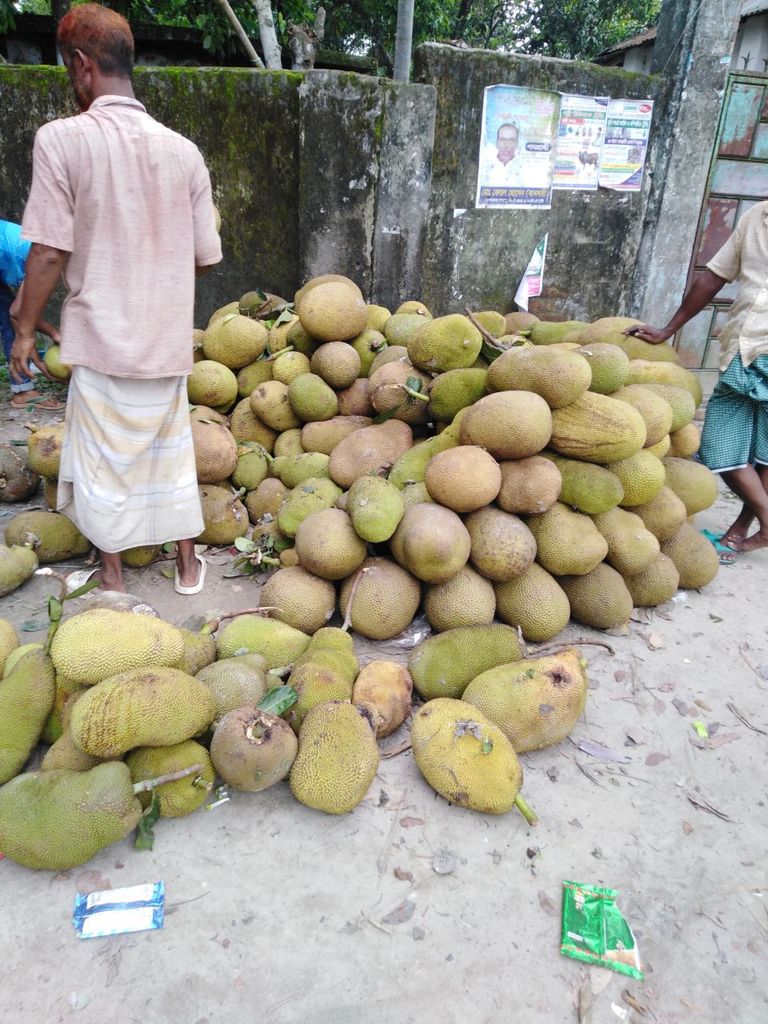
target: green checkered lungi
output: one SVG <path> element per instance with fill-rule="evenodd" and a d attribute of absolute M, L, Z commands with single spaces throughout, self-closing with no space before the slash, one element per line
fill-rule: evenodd
<path fill-rule="evenodd" d="M 736 355 L 720 377 L 707 406 L 706 415 L 699 454 L 701 461 L 714 472 L 722 472 L 755 464 L 768 465 L 768 353 L 757 357 L 747 368 L 743 365 L 740 355 Z"/>

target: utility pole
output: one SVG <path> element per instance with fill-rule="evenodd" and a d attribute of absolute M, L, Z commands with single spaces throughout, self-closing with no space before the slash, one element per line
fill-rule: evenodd
<path fill-rule="evenodd" d="M 398 7 L 395 48 L 394 71 L 393 77 L 395 81 L 407 83 L 410 77 L 414 7 L 414 0 L 398 0 Z"/>
<path fill-rule="evenodd" d="M 60 21 L 70 8 L 71 4 L 70 0 L 51 0 L 51 12 L 57 27 Z M 63 59 L 59 50 L 58 45 L 56 45 L 57 64 L 63 66 Z"/>

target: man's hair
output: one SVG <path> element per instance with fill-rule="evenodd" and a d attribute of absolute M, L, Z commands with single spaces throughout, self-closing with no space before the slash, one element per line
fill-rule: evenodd
<path fill-rule="evenodd" d="M 70 9 L 60 21 L 57 32 L 57 43 L 67 64 L 78 49 L 95 62 L 103 74 L 118 77 L 131 77 L 133 65 L 134 41 L 128 22 L 123 16 L 98 4 L 86 3 Z"/>
<path fill-rule="evenodd" d="M 497 130 L 497 140 L 502 129 L 512 129 L 516 132 L 516 137 L 519 138 L 519 129 L 518 125 L 513 122 L 508 122 L 501 124 Z"/>

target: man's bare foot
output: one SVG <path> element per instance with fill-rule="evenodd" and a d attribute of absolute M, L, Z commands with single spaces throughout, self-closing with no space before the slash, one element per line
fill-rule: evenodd
<path fill-rule="evenodd" d="M 178 572 L 179 584 L 184 587 L 193 587 L 197 585 L 202 571 L 202 564 L 195 554 L 193 549 L 191 558 L 186 556 L 179 551 L 176 558 Z"/>
<path fill-rule="evenodd" d="M 121 573 L 118 575 L 105 571 L 103 568 L 92 578 L 100 580 L 102 590 L 114 591 L 123 593 L 127 593 Z"/>
<path fill-rule="evenodd" d="M 733 545 L 739 552 L 744 553 L 749 552 L 768 547 L 768 527 L 762 527 L 760 530 L 737 545 Z"/>
<path fill-rule="evenodd" d="M 65 409 L 65 403 L 54 396 L 50 395 L 46 396 L 35 390 L 29 390 L 27 391 L 14 393 L 11 397 L 11 406 L 14 408 L 22 409 L 33 403 L 36 409 L 46 411 L 60 411 Z"/>

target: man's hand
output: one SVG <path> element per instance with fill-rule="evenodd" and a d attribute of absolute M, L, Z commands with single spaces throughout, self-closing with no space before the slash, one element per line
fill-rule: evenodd
<path fill-rule="evenodd" d="M 645 324 L 631 326 L 622 332 L 628 336 L 636 337 L 649 343 L 654 345 L 663 343 L 671 337 L 676 332 L 667 327 L 658 329 L 649 326 Z"/>
<path fill-rule="evenodd" d="M 53 379 L 46 366 L 36 349 L 34 333 L 24 335 L 17 332 L 11 351 L 9 367 L 10 375 L 15 381 L 20 382 L 29 374 L 29 362 L 32 361 L 47 378 Z"/>

